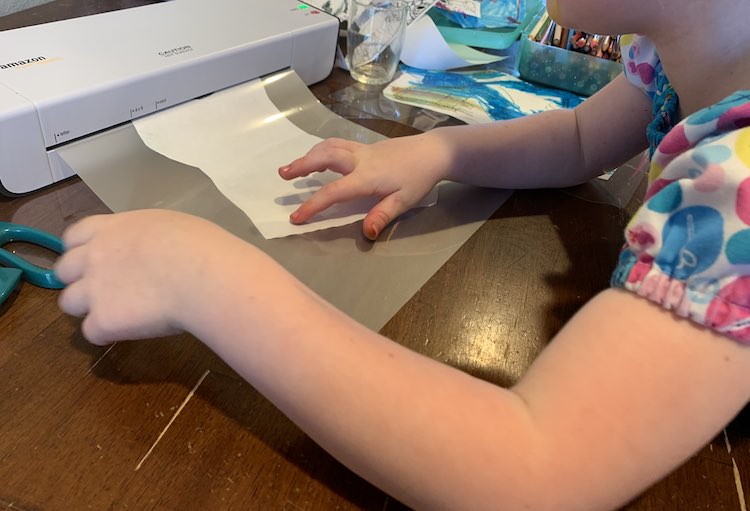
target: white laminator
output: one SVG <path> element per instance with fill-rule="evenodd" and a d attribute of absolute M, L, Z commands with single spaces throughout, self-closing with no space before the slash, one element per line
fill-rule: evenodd
<path fill-rule="evenodd" d="M 70 176 L 73 172 L 55 152 L 56 147 L 132 120 L 136 118 L 282 69 L 291 68 L 308 84 L 323 80 L 333 67 L 339 24 L 336 18 L 296 0 L 173 0 L 145 6 L 7 31 L 0 33 L 0 191 L 12 194 L 27 193 Z"/>

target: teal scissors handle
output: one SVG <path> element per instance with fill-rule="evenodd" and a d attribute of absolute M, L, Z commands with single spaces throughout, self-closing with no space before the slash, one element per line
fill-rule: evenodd
<path fill-rule="evenodd" d="M 12 242 L 25 242 L 39 246 L 60 254 L 64 251 L 62 240 L 58 237 L 46 232 L 30 227 L 7 222 L 0 222 L 0 265 L 20 270 L 23 279 L 37 286 L 50 289 L 61 289 L 65 286 L 55 275 L 53 270 L 40 267 L 29 262 L 17 255 L 1 247 Z"/>

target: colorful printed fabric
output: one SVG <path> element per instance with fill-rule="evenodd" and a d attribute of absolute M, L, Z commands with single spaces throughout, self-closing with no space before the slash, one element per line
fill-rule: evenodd
<path fill-rule="evenodd" d="M 626 244 L 612 278 L 612 285 L 633 291 L 681 315 L 744 343 L 750 343 L 750 91 L 738 91 L 717 104 L 692 114 L 668 132 L 653 153 L 645 202 L 626 228 Z M 656 98 L 656 79 L 648 80 L 650 74 L 636 50 L 635 59 L 625 63 L 631 82 L 636 76 L 645 91 Z M 650 63 L 656 75 L 660 66 L 651 59 Z M 645 54 L 641 45 L 640 56 Z"/>
<path fill-rule="evenodd" d="M 649 95 L 652 100 L 656 92 L 656 84 L 657 76 L 664 74 L 662 65 L 654 44 L 651 40 L 643 36 L 636 35 L 634 36 L 623 36 L 622 41 L 622 59 L 625 73 L 631 83 L 640 88 Z"/>
<path fill-rule="evenodd" d="M 642 36 L 634 36 L 633 40 L 623 49 L 622 56 L 625 74 L 629 81 L 646 92 L 652 101 L 652 111 L 653 119 L 647 127 L 647 137 L 650 148 L 650 156 L 652 156 L 666 134 L 673 128 L 678 116 L 678 97 L 665 74 L 654 44 L 650 39 Z"/>

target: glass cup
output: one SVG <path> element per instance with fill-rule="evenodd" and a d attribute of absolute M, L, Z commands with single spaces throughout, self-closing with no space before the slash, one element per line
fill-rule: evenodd
<path fill-rule="evenodd" d="M 347 44 L 347 61 L 352 78 L 364 84 L 381 85 L 391 81 L 397 69 L 403 44 L 408 14 L 408 3 L 402 0 L 349 0 Z"/>

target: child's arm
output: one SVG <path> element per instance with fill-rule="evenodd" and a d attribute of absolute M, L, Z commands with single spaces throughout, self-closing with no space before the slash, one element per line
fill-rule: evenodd
<path fill-rule="evenodd" d="M 194 333 L 340 461 L 406 503 L 423 509 L 604 509 L 621 504 L 669 471 L 710 439 L 748 401 L 750 350 L 623 291 L 607 290 L 586 305 L 556 337 L 515 387 L 507 391 L 410 351 L 362 327 L 320 299 L 258 250 L 207 222 L 171 212 L 141 211 L 86 219 L 65 233 L 66 252 L 56 268 L 61 279 L 72 284 L 60 295 L 62 309 L 84 316 L 83 333 L 95 343 L 160 335 L 184 329 Z"/>
<path fill-rule="evenodd" d="M 483 186 L 511 189 L 569 186 L 587 181 L 607 169 L 615 167 L 646 148 L 645 126 L 650 121 L 650 104 L 647 96 L 621 75 L 601 91 L 573 110 L 557 110 L 503 122 L 482 125 L 439 128 L 416 136 L 392 139 L 369 145 L 337 139 L 325 140 L 306 155 L 279 170 L 282 178 L 291 179 L 329 168 L 345 176 L 324 187 L 294 213 L 290 220 L 301 223 L 333 204 L 358 197 L 374 195 L 383 199 L 365 218 L 363 230 L 373 240 L 388 223 L 420 201 L 439 181 L 446 179 Z"/>

